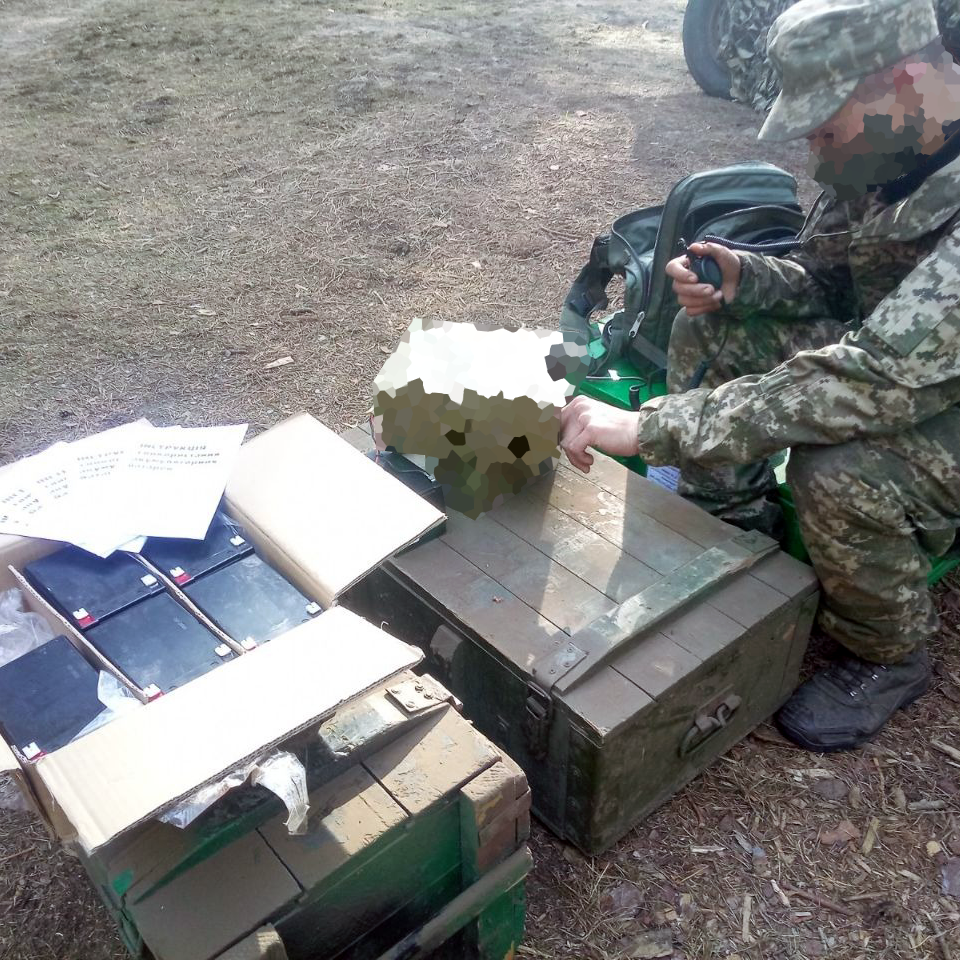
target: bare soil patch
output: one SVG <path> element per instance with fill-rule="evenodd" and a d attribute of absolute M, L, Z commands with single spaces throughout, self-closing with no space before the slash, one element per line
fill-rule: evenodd
<path fill-rule="evenodd" d="M 554 325 L 564 293 L 589 251 L 591 238 L 627 209 L 659 201 L 674 180 L 695 170 L 745 159 L 767 159 L 800 173 L 803 159 L 793 146 L 771 150 L 754 142 L 759 117 L 745 108 L 704 98 L 685 72 L 680 45 L 683 0 L 554 0 L 459 2 L 436 0 L 166 0 L 0 0 L 0 463 L 140 415 L 165 425 L 248 421 L 258 430 L 304 408 L 335 427 L 357 421 L 368 403 L 370 380 L 412 316 Z M 960 745 L 960 674 L 951 591 L 943 589 L 949 625 L 939 649 L 939 687 L 861 754 L 836 758 L 813 757 L 783 745 L 768 728 L 743 743 L 604 857 L 586 860 L 537 830 L 527 940 L 521 955 L 531 957 L 642 957 L 671 945 L 676 957 L 935 957 L 941 930 L 950 949 L 960 950 L 958 901 L 941 891 L 941 871 L 960 850 L 957 761 L 931 744 Z M 82 870 L 22 814 L 0 814 L 0 958 L 103 960 L 124 954 Z M 295 363 L 265 369 L 284 355 Z"/>

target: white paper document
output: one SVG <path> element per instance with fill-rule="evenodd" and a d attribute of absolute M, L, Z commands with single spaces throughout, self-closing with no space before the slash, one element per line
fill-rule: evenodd
<path fill-rule="evenodd" d="M 203 539 L 235 462 L 247 425 L 204 428 L 156 428 L 144 419 L 70 443 L 60 443 L 0 470 L 0 532 L 70 542 L 104 558 L 117 549 L 138 550 L 147 536 Z"/>
<path fill-rule="evenodd" d="M 136 533 L 152 536 L 203 539 L 233 467 L 246 430 L 246 425 L 206 428 L 160 428 L 141 436 L 124 468 L 125 493 L 130 501 L 129 512 L 141 519 Z"/>

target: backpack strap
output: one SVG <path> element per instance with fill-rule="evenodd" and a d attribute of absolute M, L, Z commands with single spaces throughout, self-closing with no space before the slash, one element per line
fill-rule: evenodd
<path fill-rule="evenodd" d="M 605 308 L 608 304 L 606 289 L 616 272 L 609 265 L 608 255 L 610 238 L 608 234 L 595 237 L 588 262 L 581 270 L 566 296 L 561 310 L 560 329 L 565 336 L 577 343 L 587 346 L 598 338 L 589 318 L 596 310 Z M 605 349 L 602 356 L 590 358 L 591 372 L 622 356 L 629 343 L 659 369 L 666 369 L 667 354 L 639 332 L 643 314 L 631 315 L 628 311 L 620 310 L 604 325 L 600 335 Z"/>
<path fill-rule="evenodd" d="M 608 264 L 607 253 L 609 245 L 609 235 L 602 235 L 595 238 L 587 264 L 582 268 L 567 294 L 561 310 L 560 329 L 578 343 L 587 345 L 596 337 L 589 323 L 589 316 L 597 309 L 604 309 L 608 302 L 606 289 L 614 274 Z"/>
<path fill-rule="evenodd" d="M 667 353 L 638 331 L 644 318 L 642 312 L 633 318 L 633 322 L 628 326 L 629 318 L 625 311 L 620 311 L 609 320 L 602 330 L 602 336 L 609 356 L 615 358 L 622 356 L 628 344 L 655 366 L 656 372 L 665 371 L 667 367 Z"/>
<path fill-rule="evenodd" d="M 608 263 L 609 234 L 595 237 L 588 262 L 581 270 L 567 294 L 561 310 L 560 329 L 565 339 L 587 347 L 599 337 L 590 322 L 590 317 L 596 309 L 605 309 L 608 303 L 606 289 L 614 274 Z M 605 350 L 602 356 L 589 357 L 589 373 L 593 373 L 607 363 L 611 355 L 608 344 L 604 339 Z"/>

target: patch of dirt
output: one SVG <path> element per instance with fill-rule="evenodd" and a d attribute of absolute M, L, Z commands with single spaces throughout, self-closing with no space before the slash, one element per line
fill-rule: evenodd
<path fill-rule="evenodd" d="M 554 325 L 563 294 L 599 232 L 621 211 L 656 200 L 682 174 L 707 165 L 760 156 L 754 113 L 701 96 L 683 69 L 680 48 L 681 3 L 562 3 L 353 2 L 201 0 L 196 3 L 101 2 L 84 7 L 10 0 L 0 8 L 0 28 L 28 17 L 48 24 L 0 74 L 3 101 L 0 227 L 0 459 L 7 460 L 140 414 L 162 423 L 202 424 L 244 419 L 259 428 L 306 408 L 333 424 L 357 420 L 381 357 L 414 315 Z M 269 361 L 290 354 L 296 363 L 266 371 Z M 796 166 L 792 152 L 771 158 Z"/>
<path fill-rule="evenodd" d="M 0 957 L 21 960 L 118 960 L 129 956 L 121 944 L 110 918 L 100 902 L 79 861 L 69 855 L 51 839 L 37 819 L 29 814 L 0 810 Z"/>
<path fill-rule="evenodd" d="M 593 236 L 626 210 L 659 201 L 672 182 L 691 171 L 747 159 L 767 159 L 800 174 L 800 150 L 756 144 L 759 117 L 743 107 L 704 98 L 686 73 L 679 41 L 683 1 L 244 0 L 0 1 L 0 459 L 0 463 L 138 416 L 187 425 L 248 421 L 258 430 L 304 408 L 335 427 L 356 422 L 367 407 L 372 377 L 413 316 L 554 326 L 565 291 L 587 256 Z M 959 853 L 957 761 L 931 745 L 932 740 L 960 747 L 960 660 L 953 632 L 935 651 L 942 666 L 936 691 L 901 716 L 873 747 L 853 756 L 820 758 L 785 747 L 768 728 L 748 739 L 602 858 L 584 859 L 537 830 L 525 957 L 584 958 L 651 955 L 671 937 L 677 957 L 936 957 L 935 930 L 960 951 L 958 902 L 941 893 L 940 869 Z M 51 845 L 25 814 L 0 815 L 0 958 L 103 960 L 123 955 L 110 920 L 77 863 Z M 857 838 L 823 842 L 845 820 Z M 869 853 L 862 848 L 875 818 L 878 824 Z M 295 363 L 266 369 L 285 355 Z M 815 192 L 802 177 L 804 201 Z"/>

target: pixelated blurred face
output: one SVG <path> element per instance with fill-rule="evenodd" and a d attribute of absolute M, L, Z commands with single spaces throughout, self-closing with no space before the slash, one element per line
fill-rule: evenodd
<path fill-rule="evenodd" d="M 827 122 L 807 137 L 811 150 L 807 169 L 810 176 L 839 199 L 849 199 L 879 188 L 914 169 L 921 156 L 937 148 L 944 120 L 956 116 L 958 88 L 954 76 L 946 86 L 942 69 L 923 63 L 907 62 L 872 76 L 861 83 L 847 103 Z"/>

